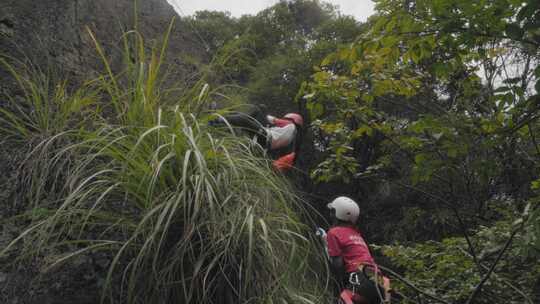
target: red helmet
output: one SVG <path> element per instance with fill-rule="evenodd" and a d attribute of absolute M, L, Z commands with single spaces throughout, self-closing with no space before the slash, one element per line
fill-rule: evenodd
<path fill-rule="evenodd" d="M 300 126 L 303 126 L 303 119 L 301 115 L 296 113 L 289 113 L 284 116 L 284 118 L 292 119 L 291 120 L 296 124 Z"/>

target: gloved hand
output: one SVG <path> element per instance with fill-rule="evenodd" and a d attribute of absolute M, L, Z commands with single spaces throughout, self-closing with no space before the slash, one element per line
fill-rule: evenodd
<path fill-rule="evenodd" d="M 223 121 L 221 117 L 220 117 L 213 119 L 209 121 L 208 120 L 208 125 L 211 126 L 218 126 L 223 124 Z"/>
<path fill-rule="evenodd" d="M 319 227 L 318 227 L 315 232 L 317 236 L 319 236 L 322 240 L 324 248 L 324 251 L 327 259 L 330 260 L 329 253 L 328 253 L 327 234 L 325 230 L 323 228 Z"/>
<path fill-rule="evenodd" d="M 273 124 L 275 119 L 277 118 L 271 115 L 266 115 L 266 117 L 267 121 L 271 124 Z"/>
<path fill-rule="evenodd" d="M 326 232 L 323 228 L 319 227 L 316 230 L 316 235 L 325 239 L 326 237 Z"/>

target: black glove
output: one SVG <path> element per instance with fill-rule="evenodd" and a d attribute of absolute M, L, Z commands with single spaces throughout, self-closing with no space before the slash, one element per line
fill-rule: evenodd
<path fill-rule="evenodd" d="M 209 121 L 208 120 L 208 125 L 211 126 L 219 126 L 224 124 L 223 120 L 219 117 L 214 119 L 213 119 Z"/>

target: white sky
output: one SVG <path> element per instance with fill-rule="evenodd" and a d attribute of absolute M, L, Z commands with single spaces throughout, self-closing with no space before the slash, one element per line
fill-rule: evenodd
<path fill-rule="evenodd" d="M 172 4 L 179 15 L 183 16 L 193 14 L 195 11 L 204 10 L 229 11 L 233 17 L 239 17 L 244 14 L 248 14 L 253 15 L 266 8 L 280 1 L 278 0 L 194 0 L 166 0 L 171 4 Z M 351 15 L 360 21 L 365 21 L 373 12 L 374 3 L 370 0 L 327 0 L 326 2 L 339 6 L 341 13 L 345 15 Z"/>

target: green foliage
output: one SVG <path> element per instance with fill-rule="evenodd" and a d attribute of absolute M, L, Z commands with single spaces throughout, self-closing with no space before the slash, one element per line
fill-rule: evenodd
<path fill-rule="evenodd" d="M 463 239 L 456 238 L 454 239 L 446 239 L 441 242 L 432 242 L 417 244 L 413 247 L 407 247 L 400 245 L 382 247 L 384 254 L 389 257 L 399 266 L 405 269 L 406 276 L 412 279 L 420 287 L 429 290 L 433 293 L 446 295 L 444 299 L 452 302 L 457 301 L 464 301 L 480 280 L 480 276 L 476 273 L 474 264 L 466 252 L 461 252 L 467 246 Z M 405 286 L 396 283 L 398 291 L 404 290 L 408 296 L 414 299 L 415 296 L 413 291 L 407 291 Z"/>
<path fill-rule="evenodd" d="M 317 64 L 340 43 L 353 41 L 362 31 L 360 25 L 352 18 L 338 16 L 333 7 L 314 1 L 297 0 L 299 1 L 283 1 L 261 12 L 256 16 L 244 16 L 238 19 L 222 20 L 222 17 L 213 18 L 211 24 L 217 27 L 227 27 L 231 21 L 237 35 L 225 42 L 223 47 L 217 50 L 208 68 L 212 70 L 210 83 L 216 86 L 224 84 L 242 86 L 236 90 L 245 103 L 264 104 L 287 111 L 298 108 L 291 103 L 303 82 L 308 79 L 313 67 Z M 206 27 L 196 28 L 203 32 Z M 194 22 L 195 27 L 200 23 Z"/>
<path fill-rule="evenodd" d="M 95 92 L 85 85 L 73 92 L 69 92 L 66 81 L 55 83 L 53 77 L 40 71 L 33 67 L 20 64 L 14 65 L 9 63 L 8 59 L 0 58 L 0 65 L 11 74 L 12 78 L 16 80 L 19 89 L 22 94 L 14 97 L 6 96 L 7 100 L 6 105 L 0 109 L 0 129 L 4 134 L 4 140 L 14 140 L 22 142 L 30 141 L 36 138 L 46 138 L 70 129 L 76 129 L 84 124 L 86 119 L 90 118 L 93 112 L 92 105 L 93 101 L 96 97 Z"/>
<path fill-rule="evenodd" d="M 78 86 L 65 82 L 79 91 L 65 90 L 63 100 L 85 100 L 84 107 L 70 112 L 62 112 L 51 106 L 54 100 L 23 98 L 29 104 L 20 110 L 33 114 L 40 103 L 50 108 L 45 114 L 51 126 L 25 127 L 39 120 L 23 121 L 17 108 L 3 108 L 4 132 L 30 146 L 20 173 L 24 189 L 18 208 L 29 208 L 15 219 L 23 226 L 32 221 L 16 241 L 3 250 L 3 258 L 10 259 L 18 256 L 24 262 L 33 257 L 47 262 L 48 273 L 80 256 L 105 256 L 108 260 L 108 274 L 103 277 L 106 300 L 136 302 L 217 302 L 324 302 L 327 277 L 307 227 L 310 215 L 287 181 L 272 172 L 258 149 L 244 140 L 206 128 L 206 104 L 210 101 L 232 106 L 249 101 L 270 104 L 278 112 L 298 106 L 291 102 L 301 84 L 311 73 L 311 68 L 339 43 L 352 41 L 361 31 L 352 18 L 338 17 L 333 8 L 314 1 L 284 1 L 254 17 L 232 18 L 224 13 L 202 12 L 180 21 L 189 39 L 200 41 L 200 53 L 180 56 L 196 69 L 192 87 L 171 87 L 164 56 L 172 25 L 159 44 L 149 45 L 136 30 L 123 35 L 124 61 L 119 71 L 107 56 L 107 46 L 100 44 L 91 31 L 87 32 L 103 63 L 104 73 Z M 49 87 L 36 82 L 36 75 L 28 76 L 25 84 L 41 90 Z M 35 133 L 49 135 L 32 141 L 28 138 Z M 57 82 L 49 80 L 52 89 Z"/>
<path fill-rule="evenodd" d="M 197 37 L 204 41 L 207 53 L 214 54 L 229 41 L 235 38 L 239 31 L 239 26 L 236 20 L 230 17 L 230 13 L 211 11 L 198 11 L 191 17 L 187 17 L 184 21 L 188 23 L 190 27 L 194 27 L 199 36 Z"/>
<path fill-rule="evenodd" d="M 501 1 L 413 1 L 379 0 L 376 4 L 376 14 L 369 19 L 368 30 L 352 43 L 343 45 L 325 57 L 300 92 L 311 115 L 316 147 L 323 155 L 312 170 L 312 176 L 319 182 L 340 180 L 353 186 L 360 185 L 366 206 L 381 199 L 370 187 L 385 183 L 393 190 L 384 201 L 393 205 L 384 211 L 382 203 L 376 211 L 378 216 L 386 216 L 406 227 L 419 227 L 423 229 L 377 229 L 389 237 L 399 237 L 402 241 L 432 238 L 445 240 L 390 249 L 386 252 L 408 271 L 407 278 L 420 283 L 423 289 L 442 296 L 449 301 L 466 302 L 485 273 L 466 253 L 469 246 L 464 238 L 454 236 L 466 234 L 472 228 L 476 233 L 472 246 L 479 251 L 503 244 L 503 239 L 489 240 L 486 235 L 509 234 L 511 219 L 504 224 L 494 222 L 499 219 L 489 201 L 497 195 L 515 197 L 510 208 L 515 212 L 523 211 L 525 202 L 534 202 L 538 195 L 528 187 L 538 188 L 539 148 L 536 134 L 539 129 L 538 84 L 538 64 L 540 60 L 537 17 L 540 12 L 538 1 L 505 0 Z M 538 225 L 537 208 L 532 208 L 524 229 L 516 236 L 516 240 L 497 274 L 511 282 L 517 282 L 515 288 L 502 288 L 501 282 L 488 280 L 482 294 L 482 300 L 490 303 L 505 302 L 509 298 L 524 299 L 517 290 L 524 289 L 531 298 L 533 284 L 538 277 L 537 269 L 525 275 L 518 265 L 531 265 L 530 256 L 521 256 L 523 246 L 526 242 L 529 254 L 537 256 Z M 430 222 L 434 209 L 442 214 L 439 220 Z M 433 226 L 427 231 L 420 223 L 429 223 Z M 464 248 L 465 252 L 456 252 L 456 248 Z"/>
<path fill-rule="evenodd" d="M 514 35 L 534 26 L 528 20 L 527 27 L 508 22 L 509 18 L 523 11 L 520 1 L 501 1 L 494 4 L 456 1 L 417 1 L 413 3 L 389 0 L 377 2 L 378 15 L 372 18 L 370 30 L 360 41 L 331 54 L 322 61 L 320 69 L 313 75 L 313 80 L 304 90 L 312 116 L 323 119 L 325 124 L 345 123 L 353 133 L 364 134 L 365 129 L 374 129 L 384 132 L 391 129 L 396 132 L 386 132 L 390 137 L 402 136 L 401 127 L 388 121 L 395 114 L 387 108 L 389 104 L 412 111 L 401 123 L 414 124 L 419 114 L 435 114 L 431 120 L 446 124 L 448 130 L 459 131 L 464 123 L 471 128 L 481 128 L 484 134 L 476 134 L 484 138 L 505 129 L 511 129 L 523 123 L 520 119 L 531 110 L 530 106 L 525 109 L 520 106 L 532 103 L 537 97 L 527 91 L 531 84 L 521 81 L 531 75 L 534 69 L 527 66 L 523 76 L 503 79 L 507 86 L 484 88 L 480 78 L 475 74 L 479 60 L 494 62 L 501 57 L 496 52 L 508 53 L 517 43 L 531 60 L 539 54 L 530 53 L 526 47 L 537 42 L 514 37 L 514 44 L 502 42 L 501 34 L 505 29 Z M 434 129 L 433 133 L 438 136 L 445 134 L 443 144 L 451 159 L 461 154 L 455 149 L 463 144 L 445 140 L 451 133 L 441 133 Z M 334 128 L 333 131 L 325 132 L 325 136 L 346 139 L 342 144 L 350 146 L 355 138 L 336 133 L 348 128 Z M 431 170 L 424 171 L 422 179 L 430 180 Z M 420 141 L 407 135 L 409 141 Z M 537 13 L 530 8 L 530 16 Z M 423 129 L 432 129 L 430 124 Z M 442 94 L 449 94 L 446 100 Z M 434 165 L 440 167 L 443 163 Z"/>
<path fill-rule="evenodd" d="M 25 158 L 32 170 L 25 178 L 33 185 L 21 199 L 30 207 L 12 220 L 26 226 L 23 232 L 0 252 L 2 258 L 17 259 L 21 262 L 42 258 L 46 263 L 46 273 L 53 273 L 57 266 L 68 263 L 75 257 L 99 255 L 108 258 L 108 270 L 104 275 L 103 301 L 130 303 L 154 303 L 191 302 L 208 303 L 289 302 L 316 303 L 324 300 L 326 274 L 312 268 L 312 263 L 320 264 L 316 243 L 303 219 L 310 220 L 305 206 L 282 176 L 274 173 L 258 147 L 247 140 L 208 127 L 204 107 L 213 91 L 202 81 L 184 91 L 180 98 L 167 86 L 166 75 L 162 69 L 168 34 L 164 36 L 163 42 L 148 49 L 142 37 L 136 32 L 125 33 L 124 38 L 126 60 L 124 69 L 117 73 L 112 70 L 104 51 L 93 35 L 89 32 L 104 63 L 105 72 L 96 79 L 83 84 L 74 96 L 58 94 L 50 99 L 41 83 L 29 77 L 19 81 L 40 94 L 29 94 L 28 114 L 46 108 L 43 114 L 27 117 L 9 108 L 1 108 L 6 122 L 2 131 L 32 147 Z M 56 107 L 57 100 L 78 101 L 82 94 L 93 115 L 85 115 L 83 120 L 70 123 L 74 118 L 87 113 Z M 49 137 L 32 142 L 28 137 L 31 132 L 46 133 Z M 31 159 L 37 159 L 43 166 L 34 166 Z M 48 123 L 38 124 L 43 116 Z M 44 154 L 39 147 L 49 147 Z"/>
<path fill-rule="evenodd" d="M 392 260 L 416 286 L 433 294 L 442 295 L 443 299 L 452 302 L 465 302 L 487 272 L 506 242 L 513 227 L 513 222 L 517 215 L 509 215 L 505 219 L 497 222 L 491 227 L 480 227 L 470 239 L 475 246 L 478 263 L 474 259 L 469 250 L 466 240 L 462 237 L 447 238 L 439 242 L 431 241 L 408 246 L 400 245 L 390 245 L 381 247 L 384 254 Z M 514 236 L 513 242 L 497 265 L 493 274 L 475 303 L 497 303 L 501 302 L 520 303 L 532 303 L 535 282 L 540 274 L 540 269 L 536 262 L 536 257 L 523 253 L 528 239 L 523 231 Z M 397 289 L 410 299 L 407 303 L 414 303 L 417 296 L 415 292 L 399 282 L 396 282 Z"/>
<path fill-rule="evenodd" d="M 540 211 L 538 197 L 536 197 L 530 201 L 526 208 L 524 212 L 527 215 L 525 225 L 525 238 L 524 253 L 530 256 L 540 256 Z"/>
<path fill-rule="evenodd" d="M 23 233 L 25 244 L 31 245 L 22 251 L 43 254 L 54 248 L 63 251 L 63 255 L 51 261 L 51 268 L 75 256 L 89 252 L 103 251 L 110 254 L 111 260 L 106 286 L 112 297 L 119 283 L 125 287 L 128 302 L 152 302 L 156 299 L 182 299 L 188 301 L 210 302 L 220 289 L 227 290 L 218 295 L 235 298 L 242 303 L 253 297 L 270 301 L 295 298 L 291 282 L 305 282 L 295 274 L 303 273 L 313 250 L 311 241 L 301 236 L 309 233 L 296 214 L 301 208 L 288 185 L 279 176 L 272 174 L 265 160 L 254 156 L 243 147 L 247 144 L 234 137 L 214 138 L 192 118 L 179 112 L 165 113 L 153 128 L 127 126 L 116 128 L 106 126 L 83 136 L 82 141 L 63 148 L 59 153 L 71 152 L 81 156 L 75 160 L 76 165 L 67 171 L 69 188 L 59 206 L 41 203 L 39 207 L 51 209 L 52 213 L 38 219 Z M 67 245 L 74 242 L 78 244 L 77 251 L 69 251 Z M 259 282 L 268 282 L 272 288 L 257 288 Z M 207 276 L 214 278 L 210 283 L 205 283 Z M 122 272 L 127 275 L 118 283 Z M 311 295 L 316 292 L 307 286 Z M 101 235 L 97 239 L 91 235 Z"/>

